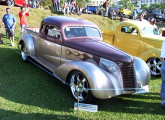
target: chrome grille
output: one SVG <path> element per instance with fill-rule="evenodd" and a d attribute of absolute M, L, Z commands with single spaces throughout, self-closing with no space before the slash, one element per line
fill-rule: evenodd
<path fill-rule="evenodd" d="M 135 76 L 134 66 L 133 63 L 123 63 L 119 62 L 117 63 L 121 70 L 122 74 L 123 81 L 123 85 L 125 90 L 123 91 L 135 91 L 135 89 L 129 89 L 131 88 L 135 88 L 136 85 L 135 84 L 136 77 Z"/>

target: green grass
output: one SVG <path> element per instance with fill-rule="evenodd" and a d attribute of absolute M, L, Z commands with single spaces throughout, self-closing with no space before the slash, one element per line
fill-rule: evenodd
<path fill-rule="evenodd" d="M 8 39 L 3 35 L 2 38 L 6 43 L 5 45 L 0 45 L 0 120 L 62 120 L 66 119 L 71 120 L 77 120 L 77 111 L 73 110 L 74 102 L 69 91 L 66 86 L 50 75 L 29 62 L 25 62 L 21 60 L 21 56 L 14 51 L 18 51 L 16 46 L 12 48 Z M 161 81 L 160 77 L 152 77 L 150 81 L 150 93 L 146 94 L 134 95 L 125 95 L 116 97 L 106 100 L 97 100 L 92 104 L 98 105 L 98 112 L 96 113 L 84 112 L 80 111 L 80 119 L 83 120 L 87 119 L 92 120 L 98 119 L 103 120 L 140 120 L 163 120 L 165 117 L 165 111 L 160 106 L 160 87 Z M 30 10 L 34 13 L 29 18 L 29 26 L 39 26 L 39 22 L 43 17 L 51 15 L 50 11 L 38 10 Z M 84 15 L 80 17 L 93 21 L 97 20 L 97 24 L 101 26 L 105 22 L 110 21 L 109 26 L 112 26 L 112 21 L 106 18 L 100 16 L 92 15 Z M 5 7 L 0 5 L 0 12 L 3 16 Z M 16 32 L 15 45 L 19 38 L 19 31 Z M 12 8 L 16 14 L 19 10 L 19 8 Z M 39 17 L 33 17 L 40 13 Z M 71 16 L 77 17 L 75 14 Z M 19 26 L 17 23 L 17 29 Z M 114 25 L 117 24 L 113 22 Z M 1 32 L 4 34 L 4 31 Z"/>

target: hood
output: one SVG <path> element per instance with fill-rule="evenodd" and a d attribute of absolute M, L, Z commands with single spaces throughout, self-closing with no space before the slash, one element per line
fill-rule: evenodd
<path fill-rule="evenodd" d="M 121 50 L 118 49 L 110 45 L 109 44 L 102 41 L 98 41 L 97 39 L 97 41 L 90 38 L 82 39 L 77 39 L 76 37 L 76 40 L 65 40 L 63 44 L 64 44 L 64 46 L 79 50 L 96 56 L 104 58 L 110 60 L 114 61 L 129 62 L 133 62 L 133 57 L 126 53 Z"/>

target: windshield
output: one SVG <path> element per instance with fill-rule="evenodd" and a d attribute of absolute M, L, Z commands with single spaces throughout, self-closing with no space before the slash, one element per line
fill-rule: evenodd
<path fill-rule="evenodd" d="M 71 27 L 66 27 L 64 31 L 65 32 L 65 36 L 68 38 L 83 37 L 91 37 L 100 38 L 101 36 L 99 30 L 97 28 L 85 26 L 69 26 Z"/>
<path fill-rule="evenodd" d="M 150 27 L 145 27 L 141 29 L 142 34 L 145 35 L 159 35 L 159 33 L 157 29 L 158 28 Z"/>

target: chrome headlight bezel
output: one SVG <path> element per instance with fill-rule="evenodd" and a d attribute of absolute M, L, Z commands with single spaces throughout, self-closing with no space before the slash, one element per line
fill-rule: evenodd
<path fill-rule="evenodd" d="M 114 72 L 118 71 L 118 66 L 117 66 L 113 64 L 110 65 L 106 68 L 110 71 L 108 72 Z"/>
<path fill-rule="evenodd" d="M 102 58 L 101 57 L 100 65 L 99 66 L 105 70 L 111 73 L 116 73 L 114 72 L 120 71 L 120 70 L 119 66 L 115 63 L 113 61 Z"/>

